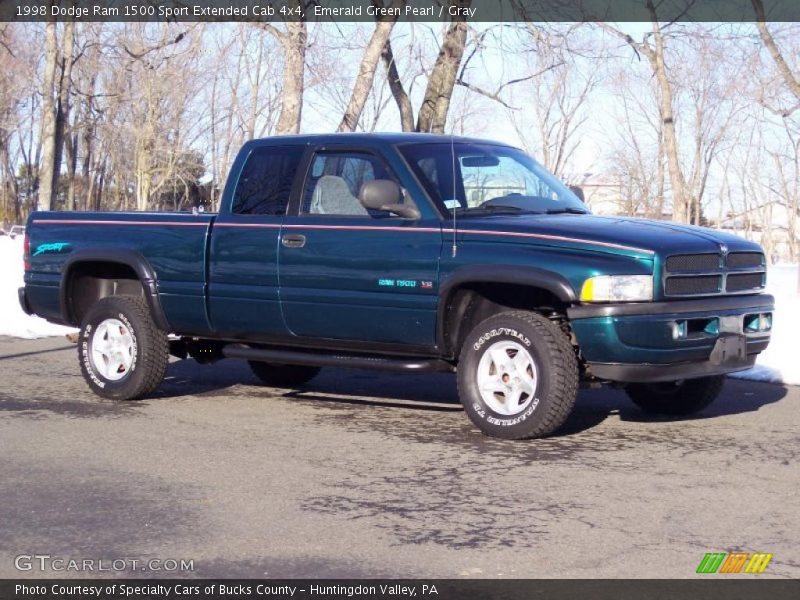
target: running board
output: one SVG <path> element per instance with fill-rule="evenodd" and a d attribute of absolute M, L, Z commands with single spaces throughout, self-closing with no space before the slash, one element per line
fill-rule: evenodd
<path fill-rule="evenodd" d="M 325 367 L 333 367 L 402 372 L 454 372 L 455 368 L 448 362 L 438 359 L 431 359 L 391 358 L 383 356 L 340 353 L 327 353 L 270 348 L 256 348 L 240 344 L 227 344 L 222 350 L 224 356 L 230 358 L 266 362 Z"/>

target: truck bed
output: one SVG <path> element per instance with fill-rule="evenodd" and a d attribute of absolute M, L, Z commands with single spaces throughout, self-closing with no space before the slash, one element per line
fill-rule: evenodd
<path fill-rule="evenodd" d="M 29 302 L 38 315 L 56 321 L 62 321 L 60 283 L 67 264 L 79 257 L 101 261 L 115 258 L 115 249 L 129 261 L 145 259 L 153 270 L 163 311 L 170 323 L 184 330 L 201 332 L 210 330 L 204 298 L 207 263 L 207 240 L 216 214 L 128 212 L 109 213 L 93 212 L 49 212 L 31 214 L 28 231 L 31 260 L 31 266 L 25 277 Z"/>

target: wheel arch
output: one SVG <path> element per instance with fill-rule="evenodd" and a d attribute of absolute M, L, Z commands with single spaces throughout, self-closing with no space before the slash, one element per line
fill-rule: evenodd
<path fill-rule="evenodd" d="M 517 308 L 522 309 L 550 308 L 560 311 L 577 301 L 577 295 L 568 280 L 558 273 L 534 267 L 499 265 L 474 265 L 457 269 L 440 287 L 440 297 L 437 312 L 437 345 L 446 357 L 454 357 L 458 355 L 461 342 L 470 329 L 479 322 L 500 310 Z"/>
<path fill-rule="evenodd" d="M 60 289 L 60 303 L 62 317 L 66 323 L 77 326 L 92 303 L 105 297 L 119 293 L 142 295 L 145 299 L 154 321 L 161 330 L 170 331 L 169 325 L 159 300 L 156 274 L 149 262 L 138 252 L 131 250 L 94 248 L 76 252 L 70 256 L 63 268 Z"/>

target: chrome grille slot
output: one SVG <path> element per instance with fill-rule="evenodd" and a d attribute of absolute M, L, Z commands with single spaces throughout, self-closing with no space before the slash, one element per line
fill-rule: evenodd
<path fill-rule="evenodd" d="M 730 269 L 756 268 L 763 267 L 765 263 L 763 254 L 756 252 L 735 252 L 728 255 L 726 261 L 726 267 Z"/>
<path fill-rule="evenodd" d="M 667 278 L 665 284 L 665 293 L 668 295 L 692 295 L 715 294 L 720 292 L 721 288 L 721 275 L 704 275 L 702 276 L 675 276 Z"/>
<path fill-rule="evenodd" d="M 761 289 L 764 285 L 764 275 L 760 272 L 756 272 L 752 273 L 732 273 L 727 276 L 726 281 L 726 292 L 737 292 L 754 289 Z"/>
<path fill-rule="evenodd" d="M 666 261 L 666 269 L 670 272 L 685 272 L 718 270 L 720 267 L 720 258 L 718 254 L 687 254 L 685 255 L 677 255 L 669 256 Z"/>

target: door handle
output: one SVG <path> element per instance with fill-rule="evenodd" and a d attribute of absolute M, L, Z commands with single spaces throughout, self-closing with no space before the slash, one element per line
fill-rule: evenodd
<path fill-rule="evenodd" d="M 306 242 L 306 236 L 299 234 L 292 234 L 290 235 L 282 235 L 281 240 L 283 246 L 287 248 L 303 248 Z"/>

